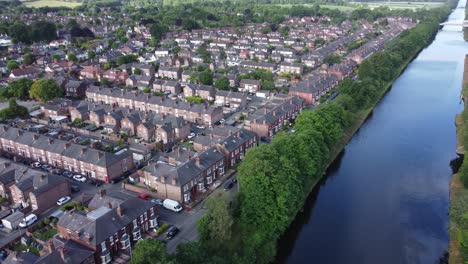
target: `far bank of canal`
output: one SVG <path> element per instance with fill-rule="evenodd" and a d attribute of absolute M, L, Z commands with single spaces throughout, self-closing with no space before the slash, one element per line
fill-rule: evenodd
<path fill-rule="evenodd" d="M 455 115 L 461 111 L 460 95 L 464 56 L 468 51 L 468 45 L 463 39 L 460 26 L 445 26 L 437 35 L 433 43 L 421 52 L 394 83 L 392 88 L 376 107 L 373 113 L 354 136 L 343 152 L 331 166 L 325 178 L 310 195 L 302 213 L 298 214 L 295 220 L 278 245 L 278 261 L 288 263 L 436 263 L 448 248 L 448 233 L 449 183 L 452 172 L 449 163 L 456 155 L 456 129 L 454 123 Z M 464 7 L 467 0 L 460 0 L 458 8 L 453 11 L 447 21 L 459 21 L 464 19 Z"/>

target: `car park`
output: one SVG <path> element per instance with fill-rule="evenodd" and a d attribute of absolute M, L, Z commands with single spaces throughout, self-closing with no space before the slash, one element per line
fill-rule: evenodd
<path fill-rule="evenodd" d="M 86 182 L 86 177 L 85 177 L 81 175 L 75 175 L 74 174 L 73 179 L 80 182 Z"/>
<path fill-rule="evenodd" d="M 67 203 L 72 200 L 71 199 L 69 196 L 66 196 L 61 198 L 57 201 L 57 205 L 61 206 L 62 205 L 66 204 Z"/>
<path fill-rule="evenodd" d="M 179 232 L 179 229 L 177 227 L 173 226 L 172 226 L 166 234 L 166 239 L 169 240 L 176 236 Z"/>

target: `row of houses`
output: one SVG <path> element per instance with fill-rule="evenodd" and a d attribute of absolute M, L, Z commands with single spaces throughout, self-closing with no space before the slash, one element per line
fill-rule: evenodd
<path fill-rule="evenodd" d="M 152 112 L 157 114 L 172 115 L 184 118 L 187 122 L 205 125 L 212 126 L 224 117 L 222 108 L 215 106 L 208 105 L 207 103 L 195 104 L 183 101 L 179 99 L 172 100 L 164 97 L 155 96 L 135 91 L 130 91 L 113 88 L 108 88 L 92 86 L 86 92 L 87 100 L 95 102 L 133 109 L 146 112 Z"/>
<path fill-rule="evenodd" d="M 0 148 L 2 151 L 35 161 L 43 163 L 75 173 L 87 176 L 87 177 L 107 182 L 120 176 L 134 167 L 132 158 L 129 152 L 125 151 L 118 153 L 111 153 L 98 150 L 77 144 L 49 137 L 17 128 L 5 125 L 0 125 Z"/>

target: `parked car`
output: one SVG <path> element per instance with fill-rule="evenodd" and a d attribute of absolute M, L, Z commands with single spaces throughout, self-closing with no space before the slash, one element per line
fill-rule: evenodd
<path fill-rule="evenodd" d="M 232 188 L 233 186 L 233 182 L 231 181 L 227 181 L 224 185 L 224 190 L 226 191 Z"/>
<path fill-rule="evenodd" d="M 148 200 L 148 195 L 146 194 L 139 194 L 137 197 L 143 200 Z"/>
<path fill-rule="evenodd" d="M 205 129 L 205 126 L 199 125 L 195 126 L 199 129 Z"/>
<path fill-rule="evenodd" d="M 39 162 L 34 162 L 32 165 L 32 167 L 37 168 L 39 168 L 43 165 Z"/>
<path fill-rule="evenodd" d="M 57 205 L 61 206 L 62 205 L 66 204 L 67 203 L 72 200 L 71 199 L 69 196 L 66 196 L 61 198 L 57 201 Z"/>
<path fill-rule="evenodd" d="M 224 124 L 225 123 L 225 119 L 221 119 L 219 122 L 220 124 Z"/>
<path fill-rule="evenodd" d="M 237 178 L 233 178 L 232 181 L 233 183 L 237 183 L 238 182 Z"/>
<path fill-rule="evenodd" d="M 191 139 L 193 138 L 197 135 L 195 133 L 190 133 L 188 137 L 186 138 Z"/>
<path fill-rule="evenodd" d="M 86 177 L 76 174 L 78 175 L 74 175 L 73 178 L 75 180 L 81 182 L 86 182 Z"/>
<path fill-rule="evenodd" d="M 167 209 L 175 212 L 179 212 L 183 210 L 182 206 L 177 201 L 169 199 L 165 199 L 163 202 L 163 207 Z"/>
<path fill-rule="evenodd" d="M 41 168 L 48 171 L 52 170 L 52 167 L 48 166 L 50 165 L 45 164 L 41 166 Z"/>
<path fill-rule="evenodd" d="M 62 173 L 63 172 L 59 169 L 53 169 L 49 172 L 54 174 L 61 175 Z"/>
<path fill-rule="evenodd" d="M 179 229 L 177 227 L 173 226 L 172 226 L 166 234 L 166 239 L 169 240 L 176 236 L 179 232 Z"/>
<path fill-rule="evenodd" d="M 99 187 L 103 185 L 103 182 L 99 180 L 91 179 L 90 179 L 88 183 L 92 185 L 96 185 L 94 186 Z"/>
<path fill-rule="evenodd" d="M 162 205 L 163 203 L 164 202 L 160 199 L 156 199 L 152 198 L 154 199 L 150 199 L 150 203 L 151 202 L 157 205 Z"/>
<path fill-rule="evenodd" d="M 66 171 L 65 171 L 61 174 L 64 176 L 68 178 L 72 178 L 73 177 L 73 173 Z"/>
<path fill-rule="evenodd" d="M 31 225 L 35 222 L 36 222 L 38 218 L 37 217 L 35 214 L 31 214 L 27 216 L 19 223 L 19 225 L 21 228 L 25 228 Z"/>
<path fill-rule="evenodd" d="M 109 182 L 112 184 L 114 184 L 118 183 L 123 180 L 123 177 L 118 177 L 113 179 Z"/>
<path fill-rule="evenodd" d="M 79 192 L 80 191 L 80 187 L 77 185 L 71 185 L 71 191 L 74 192 Z"/>

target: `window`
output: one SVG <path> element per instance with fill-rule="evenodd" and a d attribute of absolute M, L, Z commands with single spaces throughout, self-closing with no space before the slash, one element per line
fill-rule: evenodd
<path fill-rule="evenodd" d="M 151 228 L 157 228 L 158 226 L 157 220 L 156 218 L 154 219 L 150 219 L 149 222 Z"/>
<path fill-rule="evenodd" d="M 185 195 L 184 193 L 184 200 L 185 202 L 189 202 L 190 200 L 190 193 L 186 193 Z"/>
<path fill-rule="evenodd" d="M 111 262 L 110 252 L 107 250 L 106 250 L 102 252 L 101 259 L 102 263 L 105 263 L 106 264 Z"/>
<path fill-rule="evenodd" d="M 110 245 L 112 246 L 114 243 L 114 237 L 112 235 L 109 237 Z"/>

